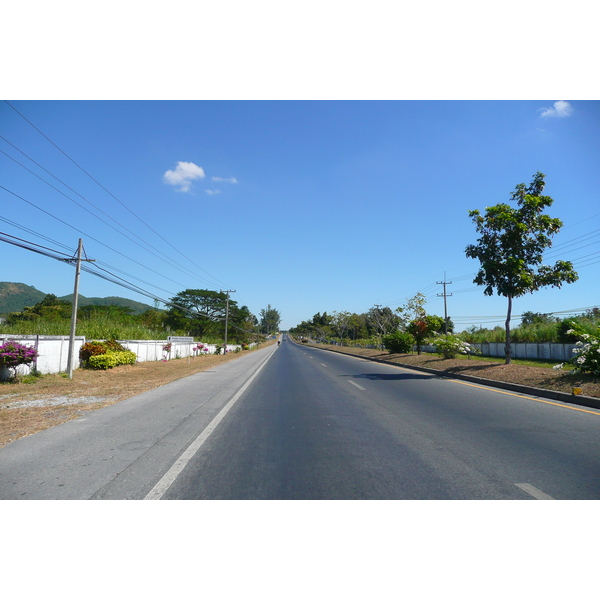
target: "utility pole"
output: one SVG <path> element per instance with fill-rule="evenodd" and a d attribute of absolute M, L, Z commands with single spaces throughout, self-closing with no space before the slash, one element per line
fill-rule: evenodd
<path fill-rule="evenodd" d="M 82 260 L 86 262 L 95 262 L 94 260 L 86 258 L 82 259 L 81 257 L 83 249 L 82 239 L 79 239 L 77 253 L 77 257 L 72 259 L 65 259 L 65 262 L 76 262 L 76 269 L 73 300 L 68 354 L 67 369 L 67 373 L 70 380 L 73 376 L 74 352 L 74 341 L 76 330 L 76 322 L 78 306 L 78 300 L 79 280 Z"/>
<path fill-rule="evenodd" d="M 446 299 L 448 296 L 452 296 L 452 294 L 446 294 L 446 285 L 452 284 L 452 281 L 448 282 L 446 280 L 446 272 L 444 272 L 444 281 L 435 283 L 439 285 L 443 284 L 443 294 L 437 294 L 437 296 L 444 296 L 444 309 L 445 319 L 444 323 L 445 331 L 445 335 L 449 334 L 448 333 L 448 322 L 447 307 L 447 303 Z"/>
<path fill-rule="evenodd" d="M 222 294 L 223 293 L 227 293 L 226 312 L 225 330 L 224 345 L 224 354 L 226 354 L 227 350 L 227 341 L 228 323 L 229 301 L 229 294 L 234 292 L 235 294 L 236 290 L 220 290 Z"/>

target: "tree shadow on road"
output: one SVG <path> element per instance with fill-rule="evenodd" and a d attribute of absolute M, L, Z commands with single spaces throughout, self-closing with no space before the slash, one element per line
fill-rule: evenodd
<path fill-rule="evenodd" d="M 388 374 L 372 373 L 368 373 L 355 375 L 351 376 L 356 379 L 385 380 L 392 380 L 390 381 L 399 380 L 428 379 L 435 378 L 436 375 L 429 374 L 425 374 L 411 373 L 407 372 L 407 373 Z"/>

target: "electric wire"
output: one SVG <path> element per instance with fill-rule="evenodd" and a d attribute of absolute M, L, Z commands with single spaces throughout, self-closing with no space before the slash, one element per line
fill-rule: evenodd
<path fill-rule="evenodd" d="M 117 229 L 112 225 L 66 194 L 15 159 L 2 150 L 0 152 L 47 185 L 91 215 L 124 237 L 152 255 L 185 274 L 190 275 L 212 285 L 209 281 L 186 268 L 181 266 L 159 250 L 157 251 L 166 258 L 163 258 L 154 251 L 143 246 L 127 235 Z M 80 197 L 103 214 L 115 222 L 121 227 L 149 246 L 151 246 L 134 233 L 120 224 L 114 219 L 90 202 L 84 197 L 52 174 L 32 159 L 23 153 L 29 159 Z M 1 139 L 7 140 L 0 135 Z"/>
<path fill-rule="evenodd" d="M 187 287 L 186 286 L 146 266 L 132 258 L 122 253 L 92 236 L 73 226 L 52 214 L 28 200 L 1 185 L 0 184 L 0 189 L 2 189 L 32 206 L 56 220 L 92 240 L 125 258 L 154 273 L 184 288 Z"/>
<path fill-rule="evenodd" d="M 84 169 L 46 135 L 30 121 L 19 111 L 6 100 L 5 103 L 18 114 L 60 152 L 78 168 L 101 188 L 137 219 L 164 242 L 189 261 L 196 267 L 211 277 L 211 278 L 227 287 L 227 285 L 195 263 L 185 254 L 179 250 L 144 221 L 135 213 Z"/>
<path fill-rule="evenodd" d="M 117 276 L 106 269 L 101 268 L 96 265 L 89 265 L 82 261 L 79 268 L 83 271 L 129 290 L 157 301 L 161 302 L 167 306 L 174 307 L 179 309 L 189 316 L 201 316 L 216 322 L 225 321 L 225 316 L 210 315 L 201 311 L 194 310 L 158 296 Z M 77 259 L 71 254 L 64 253 L 11 235 L 4 232 L 0 232 L 0 240 L 7 243 L 45 256 L 75 266 Z M 249 334 L 254 334 L 255 332 L 244 329 L 232 322 L 229 322 L 229 326 Z"/>

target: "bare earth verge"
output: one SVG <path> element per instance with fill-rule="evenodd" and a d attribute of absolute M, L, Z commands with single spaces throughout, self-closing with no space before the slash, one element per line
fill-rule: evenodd
<path fill-rule="evenodd" d="M 315 347 L 327 348 L 336 351 L 354 355 L 380 359 L 410 366 L 419 366 L 448 373 L 458 373 L 495 381 L 499 381 L 518 384 L 532 387 L 571 393 L 574 386 L 582 388 L 583 395 L 593 397 L 600 397 L 600 378 L 591 375 L 574 373 L 545 367 L 538 367 L 515 364 L 506 365 L 501 359 L 495 362 L 473 358 L 469 359 L 446 359 L 431 354 L 413 355 L 391 354 L 380 350 L 333 346 L 321 344 L 309 344 Z"/>
<path fill-rule="evenodd" d="M 101 408 L 198 372 L 207 370 L 245 355 L 252 350 L 225 355 L 210 355 L 178 359 L 167 362 L 145 362 L 134 365 L 123 365 L 104 371 L 77 369 L 70 380 L 60 375 L 46 375 L 33 383 L 0 383 L 0 447 L 18 439 L 80 416 L 83 412 Z M 275 342 L 271 341 L 260 346 L 263 348 Z"/>

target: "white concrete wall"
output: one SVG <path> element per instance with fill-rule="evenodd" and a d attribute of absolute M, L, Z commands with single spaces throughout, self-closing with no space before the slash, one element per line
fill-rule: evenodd
<path fill-rule="evenodd" d="M 573 349 L 577 346 L 573 344 L 544 343 L 513 343 L 511 346 L 512 358 L 529 359 L 539 359 L 554 360 L 562 362 L 570 360 L 573 356 Z M 470 344 L 481 352 L 483 356 L 501 357 L 504 358 L 505 354 L 505 344 L 501 342 L 499 343 Z M 430 352 L 436 352 L 434 345 L 424 345 L 421 351 Z"/>
<path fill-rule="evenodd" d="M 15 341 L 25 345 L 34 347 L 38 350 L 39 356 L 30 366 L 23 365 L 19 366 L 17 371 L 19 375 L 28 375 L 32 367 L 44 374 L 66 372 L 68 356 L 69 336 L 0 335 L 0 346 L 8 341 Z M 194 349 L 199 343 L 182 343 L 172 342 L 170 354 L 165 353 L 162 348 L 167 344 L 167 340 L 118 340 L 123 346 L 137 355 L 137 362 L 156 361 L 165 359 L 170 360 L 189 357 L 194 355 Z M 81 346 L 86 342 L 86 338 L 78 335 L 75 340 L 73 369 L 80 367 L 79 354 Z M 6 367 L 0 366 L 0 380 L 8 378 L 11 373 Z M 227 351 L 230 352 L 241 349 L 241 345 L 235 345 L 227 344 Z M 214 354 L 217 346 L 213 344 L 203 344 L 209 348 L 209 354 Z M 257 344 L 253 343 L 249 345 L 252 349 Z"/>
<path fill-rule="evenodd" d="M 14 341 L 37 349 L 39 356 L 30 366 L 22 365 L 18 367 L 18 373 L 22 375 L 27 375 L 33 367 L 43 374 L 63 372 L 67 370 L 68 353 L 69 345 L 69 336 L 57 336 L 13 335 L 8 336 L 0 334 L 0 346 L 9 341 Z M 79 367 L 79 351 L 81 347 L 85 342 L 85 337 L 81 336 L 76 336 L 74 342 L 74 368 Z M 3 370 L 5 374 L 0 374 L 0 378 L 6 378 L 8 372 Z"/>

